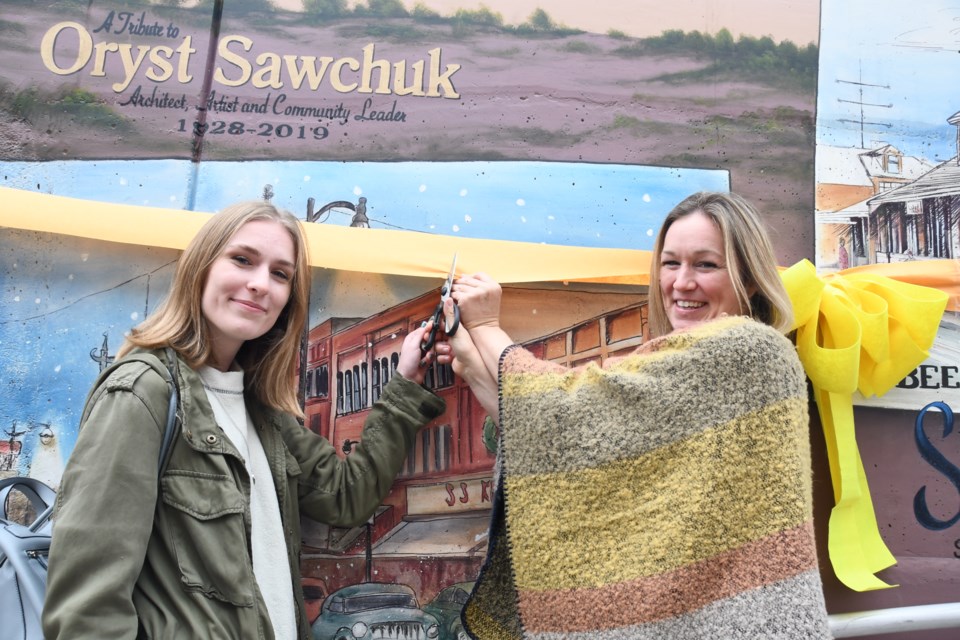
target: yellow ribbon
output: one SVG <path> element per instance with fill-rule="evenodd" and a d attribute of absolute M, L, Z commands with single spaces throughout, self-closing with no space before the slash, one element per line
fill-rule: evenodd
<path fill-rule="evenodd" d="M 950 295 L 938 289 L 903 282 L 868 271 L 849 270 L 819 278 L 811 262 L 803 260 L 781 273 L 794 309 L 798 353 L 813 387 L 824 431 L 835 500 L 828 526 L 828 551 L 835 573 L 842 583 L 858 592 L 893 587 L 874 575 L 897 562 L 880 536 L 864 470 L 857 447 L 854 427 L 852 393 L 858 389 L 864 396 L 883 395 L 927 358 Z"/>

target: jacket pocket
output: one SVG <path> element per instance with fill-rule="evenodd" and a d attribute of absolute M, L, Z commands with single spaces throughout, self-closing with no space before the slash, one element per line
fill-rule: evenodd
<path fill-rule="evenodd" d="M 198 591 L 209 597 L 238 606 L 247 607 L 255 605 L 254 580 L 249 556 L 245 518 L 245 497 L 232 478 L 226 475 L 194 472 L 168 471 L 162 479 L 163 502 L 166 506 L 168 532 L 177 560 L 182 586 L 189 591 Z"/>

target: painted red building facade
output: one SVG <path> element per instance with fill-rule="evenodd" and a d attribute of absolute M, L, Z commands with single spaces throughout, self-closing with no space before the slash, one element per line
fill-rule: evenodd
<path fill-rule="evenodd" d="M 446 401 L 446 411 L 419 432 L 401 474 L 368 526 L 345 530 L 304 521 L 303 574 L 318 598 L 341 587 L 366 580 L 406 583 L 426 601 L 450 583 L 473 580 L 486 553 L 486 537 L 493 486 L 495 425 L 462 380 L 454 376 L 451 367 L 434 365 L 424 383 Z M 344 457 L 361 437 L 364 419 L 395 371 L 404 337 L 431 314 L 439 298 L 438 289 L 360 320 L 329 319 L 309 330 L 305 394 L 306 427 L 328 438 Z M 567 306 L 575 313 L 587 310 L 601 314 L 522 340 L 523 344 L 539 357 L 572 366 L 625 354 L 641 343 L 646 332 L 646 303 L 633 296 L 603 294 L 596 300 L 576 292 L 531 290 L 517 294 L 504 291 L 504 309 L 519 309 L 515 316 L 523 316 L 523 306 Z"/>

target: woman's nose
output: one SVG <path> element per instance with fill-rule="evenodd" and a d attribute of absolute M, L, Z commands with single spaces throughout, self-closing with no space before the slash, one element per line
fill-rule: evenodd
<path fill-rule="evenodd" d="M 268 284 L 270 275 L 268 269 L 254 269 L 250 275 L 247 286 L 250 290 L 260 292 L 265 291 Z"/>
<path fill-rule="evenodd" d="M 696 281 L 694 272 L 687 267 L 681 266 L 677 273 L 674 283 L 674 287 L 679 290 L 689 290 L 696 287 Z"/>

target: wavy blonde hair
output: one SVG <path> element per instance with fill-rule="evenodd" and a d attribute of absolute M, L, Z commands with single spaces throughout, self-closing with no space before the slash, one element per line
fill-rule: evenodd
<path fill-rule="evenodd" d="M 652 336 L 664 335 L 673 330 L 668 318 L 659 288 L 661 255 L 666 234 L 672 224 L 683 217 L 699 212 L 704 214 L 716 224 L 722 235 L 728 271 L 738 300 L 742 309 L 748 309 L 751 317 L 775 328 L 786 335 L 791 329 L 793 320 L 792 305 L 780 277 L 774 252 L 767 233 L 755 208 L 742 197 L 732 193 L 716 192 L 698 192 L 686 198 L 672 209 L 666 217 L 655 242 L 650 273 L 651 290 L 656 287 L 655 295 L 649 295 L 649 319 Z"/>
<path fill-rule="evenodd" d="M 202 311 L 202 297 L 210 268 L 237 231 L 248 222 L 263 220 L 278 222 L 287 230 L 293 240 L 295 265 L 288 301 L 273 327 L 262 336 L 244 342 L 235 359 L 244 370 L 245 388 L 266 405 L 302 418 L 303 413 L 297 398 L 296 370 L 303 331 L 307 318 L 311 276 L 305 240 L 300 222 L 292 214 L 264 201 L 249 201 L 230 205 L 211 217 L 198 232 L 178 259 L 170 291 L 152 314 L 132 330 L 118 353 L 119 358 L 136 346 L 151 350 L 171 346 L 192 369 L 207 364 L 213 353 L 209 325 Z"/>

